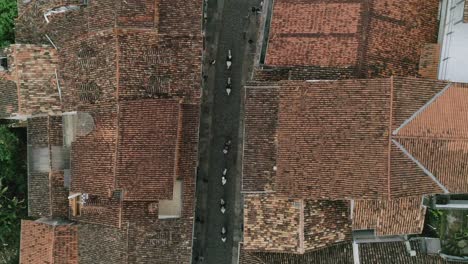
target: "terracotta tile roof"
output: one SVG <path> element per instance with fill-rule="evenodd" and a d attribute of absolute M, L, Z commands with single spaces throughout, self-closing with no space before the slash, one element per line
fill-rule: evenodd
<path fill-rule="evenodd" d="M 273 83 L 250 83 L 246 90 L 246 104 L 243 185 L 244 192 L 255 191 L 276 191 L 278 195 L 292 198 L 307 199 L 385 199 L 444 192 L 444 188 L 420 163 L 424 161 L 411 156 L 402 144 L 403 129 L 396 130 L 403 124 L 407 130 L 412 124 L 406 125 L 408 119 L 439 93 L 444 94 L 435 103 L 451 95 L 445 82 L 421 80 L 414 78 L 392 78 L 388 79 L 327 81 L 312 82 L 284 81 Z M 449 118 L 450 112 L 441 115 L 454 133 L 462 133 L 463 115 L 455 114 Z M 452 104 L 450 111 L 464 111 L 462 99 L 459 103 Z M 457 154 L 456 160 L 462 162 L 465 158 Z M 448 166 L 444 160 L 440 160 L 442 166 Z M 427 116 L 437 116 L 428 111 Z M 419 115 L 425 117 L 425 111 Z M 450 177 L 439 174 L 443 178 Z"/>
<path fill-rule="evenodd" d="M 80 224 L 78 228 L 78 234 L 79 238 L 78 242 L 79 254 L 79 263 L 87 264 L 98 263 L 104 263 L 127 264 L 127 257 L 128 243 L 127 245 L 128 230 L 125 225 L 122 229 L 107 227 L 102 225 Z"/>
<path fill-rule="evenodd" d="M 176 147 L 178 138 L 180 103 L 175 99 L 153 99 L 151 100 L 121 102 L 118 107 L 112 106 L 87 108 L 83 107 L 81 111 L 91 114 L 94 118 L 95 128 L 90 134 L 79 136 L 72 146 L 72 172 L 73 176 L 72 187 L 72 192 L 80 192 L 103 196 L 107 196 L 115 189 L 124 189 L 124 200 L 147 200 L 172 199 L 172 188 L 176 170 Z"/>
<path fill-rule="evenodd" d="M 333 244 L 351 240 L 351 224 L 349 202 L 347 201 L 324 201 L 306 200 L 304 207 L 304 247 L 305 251 L 308 251 L 329 246 Z"/>
<path fill-rule="evenodd" d="M 388 95 L 389 80 L 371 80 L 369 81 L 351 81 L 323 82 L 312 84 L 284 86 L 280 89 L 278 137 L 277 174 L 282 176 L 276 178 L 277 191 L 291 197 L 300 197 L 306 194 L 308 198 L 326 199 L 332 197 L 336 199 L 356 197 L 380 198 L 384 192 L 387 180 L 386 156 L 386 146 L 388 139 L 383 136 L 387 133 L 389 105 Z"/>
<path fill-rule="evenodd" d="M 309 251 L 304 254 L 280 253 L 253 251 L 246 250 L 244 247 L 241 247 L 240 254 L 240 264 L 353 264 L 353 251 L 351 243 L 341 243 L 318 250 Z"/>
<path fill-rule="evenodd" d="M 366 244 L 359 244 L 359 253 L 360 263 L 365 264 L 375 264 L 373 263 L 386 264 L 394 263 L 403 264 L 454 264 L 460 262 L 455 262 L 447 261 L 438 256 L 433 256 L 423 253 L 421 244 L 417 241 L 410 241 L 411 249 L 416 251 L 416 256 L 411 257 L 406 249 L 405 242 L 370 243 Z"/>
<path fill-rule="evenodd" d="M 278 108 L 279 94 L 278 89 L 246 89 L 246 102 L 245 107 L 246 111 L 245 122 L 245 136 L 243 171 L 243 191 L 273 191 L 275 182 L 276 172 L 273 166 L 276 166 L 277 140 Z"/>
<path fill-rule="evenodd" d="M 64 186 L 64 176 L 63 171 L 67 165 L 64 159 L 62 132 L 62 121 L 61 116 L 46 116 L 43 117 L 28 118 L 28 193 L 29 197 L 28 202 L 28 215 L 35 217 L 64 217 L 68 216 L 68 191 Z"/>
<path fill-rule="evenodd" d="M 420 234 L 423 228 L 426 208 L 422 206 L 422 196 L 414 196 L 412 197 L 408 197 L 390 200 L 356 200 L 355 202 L 353 214 L 353 230 L 361 230 L 374 229 L 376 235 L 381 236 L 392 235 L 415 234 Z"/>
<path fill-rule="evenodd" d="M 468 141 L 464 140 L 424 139 L 399 138 L 398 142 L 433 175 L 449 192 L 456 193 L 464 193 L 468 191 L 468 180 L 466 177 L 468 170 L 467 163 L 466 162 L 468 158 Z"/>
<path fill-rule="evenodd" d="M 267 195 L 246 195 L 244 198 L 244 245 L 245 249 L 268 251 L 290 252 L 297 253 L 301 251 L 303 241 L 301 228 L 303 224 L 303 216 L 301 219 L 301 213 L 303 205 L 302 201 L 291 199 L 282 199 Z"/>
<path fill-rule="evenodd" d="M 168 100 L 165 105 L 163 102 L 160 107 L 165 106 L 166 116 L 160 114 L 158 118 L 153 115 L 149 115 L 151 120 L 145 123 L 141 121 L 148 117 L 142 117 L 138 119 L 142 124 L 146 124 L 155 118 L 171 120 L 177 119 L 177 115 L 182 123 L 179 127 L 179 132 L 169 137 L 177 137 L 177 154 L 177 158 L 171 171 L 173 171 L 170 188 L 166 185 L 170 183 L 154 182 L 151 186 L 147 181 L 145 187 L 147 190 L 144 197 L 138 192 L 131 194 L 137 197 L 140 201 L 130 200 L 126 198 L 123 202 L 115 192 L 110 198 L 108 194 L 102 195 L 97 195 L 89 194 L 90 198 L 81 211 L 81 215 L 72 217 L 72 219 L 84 223 L 96 224 L 120 228 L 124 228 L 129 223 L 143 226 L 154 225 L 164 225 L 167 221 L 175 223 L 171 232 L 177 232 L 182 236 L 185 244 L 191 241 L 191 236 L 195 202 L 195 171 L 197 160 L 198 128 L 199 105 L 193 104 L 172 105 L 172 100 Z M 182 180 L 182 210 L 180 219 L 166 220 L 158 220 L 158 204 L 160 199 L 167 199 L 162 196 L 171 194 L 170 200 L 172 197 L 172 183 L 174 179 Z M 170 110 L 171 107 L 181 109 L 171 117 L 168 113 L 174 109 Z M 134 182 L 135 185 L 140 185 L 144 183 L 144 176 L 138 181 Z M 169 250 L 166 258 L 170 259 L 170 254 L 177 254 Z M 113 179 L 113 174 L 109 174 L 107 177 Z M 161 186 L 165 186 L 164 191 L 161 191 Z M 157 112 L 148 102 L 150 108 Z M 154 199 L 149 201 L 147 197 Z M 136 123 L 135 127 L 141 126 Z M 163 179 L 169 180 L 169 177 Z"/>
<path fill-rule="evenodd" d="M 340 201 L 320 201 L 287 199 L 275 197 L 274 195 L 267 195 L 249 194 L 244 197 L 244 249 L 251 250 L 278 252 L 303 253 L 310 250 L 324 247 L 351 239 L 351 222 L 349 214 L 349 207 L 348 202 Z"/>
<path fill-rule="evenodd" d="M 283 1 L 276 1 L 274 6 L 266 64 L 277 65 L 313 65 L 343 67 L 356 65 L 358 57 L 359 35 L 357 34 L 360 21 L 361 3 L 314 3 Z M 287 52 L 289 56 L 285 56 Z"/>
<path fill-rule="evenodd" d="M 180 109 L 180 104 L 178 100 L 149 100 L 124 102 L 120 104 L 119 123 L 119 134 L 117 156 L 116 189 L 124 189 L 125 200 L 149 200 L 172 199 L 172 188 L 176 170 L 176 151 L 179 127 L 181 121 L 179 117 Z"/>
<path fill-rule="evenodd" d="M 121 228 L 119 227 L 125 226 L 126 222 L 122 218 L 122 201 L 116 197 L 112 197 L 93 195 L 89 195 L 89 198 L 86 203 L 82 206 L 80 211 L 80 215 L 74 216 L 70 215 L 70 219 L 76 221 L 80 223 L 90 223 L 116 227 Z"/>
<path fill-rule="evenodd" d="M 455 84 L 447 88 L 443 92 L 438 94 L 433 100 L 429 101 L 422 107 L 420 112 L 410 118 L 408 122 L 397 131 L 397 135 L 401 137 L 426 137 L 448 139 L 463 139 L 468 138 L 468 116 L 464 113 L 468 112 L 468 102 L 464 99 L 468 94 L 468 89 Z"/>
<path fill-rule="evenodd" d="M 2 87 L 2 93 L 9 99 L 12 100 L 8 105 L 7 112 L 22 115 L 59 113 L 61 109 L 60 97 L 57 85 L 55 73 L 58 62 L 57 52 L 54 48 L 44 45 L 18 44 L 13 44 L 6 49 L 6 53 L 8 61 L 8 70 L 6 74 L 7 79 L 14 82 L 16 87 L 15 87 L 8 81 L 8 87 Z M 16 96 L 12 94 L 15 90 Z M 3 89 L 8 88 L 8 91 Z"/>
<path fill-rule="evenodd" d="M 316 67 L 331 67 L 327 72 L 334 72 L 353 67 L 353 77 L 368 77 L 398 75 L 407 76 L 416 76 L 421 50 L 424 44 L 436 42 L 438 2 L 434 0 L 427 1 L 417 0 L 404 1 L 404 0 L 311 1 L 278 0 L 274 2 L 271 26 L 269 30 L 268 48 L 266 52 L 266 64 L 274 66 L 311 66 L 307 71 L 317 72 Z"/>
<path fill-rule="evenodd" d="M 17 88 L 16 83 L 10 80 L 5 80 L 0 78 L 0 118 L 3 118 L 12 116 L 13 114 L 18 112 L 18 103 Z"/>
<path fill-rule="evenodd" d="M 390 173 L 390 195 L 391 199 L 399 198 L 407 196 L 422 196 L 427 194 L 442 193 L 445 192 L 437 183 L 428 176 L 426 172 L 404 153 L 395 144 L 391 144 L 390 163 L 391 168 Z"/>
<path fill-rule="evenodd" d="M 25 264 L 48 263 L 52 264 L 57 263 L 78 264 L 78 255 L 77 226 L 73 225 L 58 225 L 26 220 L 22 220 L 21 225 L 20 263 Z"/>
<path fill-rule="evenodd" d="M 77 135 L 75 142 L 72 143 L 71 156 L 72 163 L 71 170 L 72 175 L 71 192 L 86 193 L 103 196 L 108 196 L 113 188 L 116 159 L 117 137 L 117 106 L 104 105 L 97 107 L 82 108 L 79 110 L 92 116 L 94 121 L 94 130 L 87 134 L 81 135 Z"/>
<path fill-rule="evenodd" d="M 408 153 L 410 155 L 420 162 L 422 166 L 432 174 L 449 192 L 468 192 L 468 180 L 464 178 L 468 171 L 468 167 L 464 165 L 468 159 L 468 129 L 467 122 L 468 102 L 464 99 L 468 94 L 468 88 L 455 84 L 448 87 L 441 93 L 436 96 L 410 118 L 398 129 L 394 133 L 396 139 Z"/>
<path fill-rule="evenodd" d="M 162 0 L 157 2 L 148 0 L 128 2 L 124 1 L 103 0 L 98 2 L 89 2 L 87 6 L 80 9 L 49 16 L 50 23 L 45 23 L 44 12 L 64 3 L 57 3 L 33 1 L 19 9 L 25 16 L 20 16 L 17 22 L 17 42 L 51 44 L 44 36 L 46 33 L 59 49 L 58 54 L 59 65 L 58 69 L 64 92 L 64 104 L 67 110 L 74 111 L 82 96 L 81 86 L 94 82 L 94 90 L 98 90 L 95 101 L 100 102 L 108 102 L 116 99 L 131 100 L 155 97 L 166 94 L 173 96 L 183 96 L 194 100 L 200 97 L 202 38 L 201 31 L 193 25 L 200 25 L 202 13 L 197 0 L 178 1 Z M 140 49 L 132 49 L 136 44 Z M 186 18 L 181 21 L 180 16 Z"/>
<path fill-rule="evenodd" d="M 240 248 L 239 264 L 266 264 L 264 261 L 257 257 L 251 252 L 244 250 L 240 244 L 241 250 Z"/>
<path fill-rule="evenodd" d="M 190 263 L 191 255 L 192 225 L 194 220 L 189 218 L 181 220 L 176 219 L 170 220 L 160 221 L 150 224 L 134 224 L 124 225 L 120 228 L 110 227 L 101 225 L 87 224 L 80 224 L 78 227 L 78 233 L 79 263 L 89 264 L 94 263 L 105 263 L 128 264 L 134 263 L 143 264 L 166 263 Z"/>

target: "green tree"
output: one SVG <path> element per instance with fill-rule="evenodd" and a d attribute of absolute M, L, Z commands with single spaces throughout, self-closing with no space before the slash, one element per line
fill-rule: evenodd
<path fill-rule="evenodd" d="M 27 191 L 26 168 L 25 162 L 20 152 L 21 151 L 19 139 L 4 125 L 0 125 L 0 263 L 18 263 L 18 257 L 20 238 L 20 220 L 27 217 L 26 196 Z"/>
<path fill-rule="evenodd" d="M 0 0 L 0 47 L 4 47 L 14 42 L 15 37 L 14 30 L 14 20 L 17 16 L 17 0 Z"/>

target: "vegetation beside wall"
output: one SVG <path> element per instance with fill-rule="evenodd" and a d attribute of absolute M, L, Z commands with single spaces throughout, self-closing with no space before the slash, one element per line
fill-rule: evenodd
<path fill-rule="evenodd" d="M 0 125 L 0 263 L 5 264 L 19 263 L 18 259 L 20 238 L 20 220 L 27 217 L 27 183 L 26 152 L 25 135 L 21 140 L 21 132 L 19 129 L 13 130 L 4 125 Z"/>
<path fill-rule="evenodd" d="M 5 47 L 14 42 L 15 38 L 14 29 L 14 20 L 17 16 L 17 0 L 0 0 L 0 48 Z"/>

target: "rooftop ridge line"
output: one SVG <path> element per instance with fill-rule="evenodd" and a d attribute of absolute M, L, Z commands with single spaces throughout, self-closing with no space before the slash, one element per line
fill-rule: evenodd
<path fill-rule="evenodd" d="M 394 97 L 393 99 L 394 85 L 394 78 L 395 77 L 391 76 L 389 82 L 390 80 L 390 104 L 388 133 L 389 131 L 388 140 L 388 146 L 387 167 L 387 171 L 388 175 L 387 184 L 387 189 L 389 201 L 391 198 L 391 146 L 392 134 L 391 134 L 393 115 L 393 103 Z"/>
<path fill-rule="evenodd" d="M 407 156 L 421 168 L 427 176 L 428 175 L 444 192 L 445 193 L 449 193 L 449 191 L 433 174 L 426 168 L 414 157 L 398 142 L 394 139 L 392 139 L 392 142 Z"/>
<path fill-rule="evenodd" d="M 430 105 L 439 97 L 449 88 L 451 87 L 453 83 L 449 83 L 440 91 L 424 105 L 418 110 L 409 118 L 402 123 L 399 127 L 392 132 L 392 135 L 397 135 L 397 134 L 400 130 L 406 126 L 412 121 L 421 113 Z"/>

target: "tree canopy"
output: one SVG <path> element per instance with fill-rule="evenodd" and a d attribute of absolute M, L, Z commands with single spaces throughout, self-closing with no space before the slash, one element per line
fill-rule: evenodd
<path fill-rule="evenodd" d="M 14 20 L 17 16 L 17 0 L 0 0 L 0 47 L 4 47 L 10 45 L 8 44 L 14 43 L 15 36 L 14 31 Z"/>
<path fill-rule="evenodd" d="M 25 161 L 23 156 L 25 149 L 21 147 L 21 143 L 16 135 L 10 131 L 8 127 L 4 125 L 0 125 L 0 263 L 18 263 L 18 257 L 20 238 L 20 220 L 27 217 L 27 208 L 26 204 L 27 194 L 27 187 L 26 166 Z"/>

